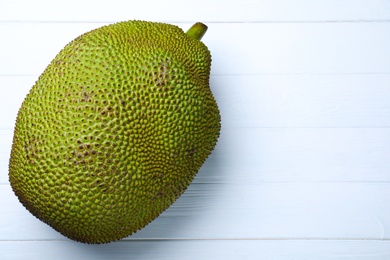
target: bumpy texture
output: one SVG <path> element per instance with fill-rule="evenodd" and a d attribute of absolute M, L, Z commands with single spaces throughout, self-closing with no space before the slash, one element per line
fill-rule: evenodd
<path fill-rule="evenodd" d="M 9 168 L 9 179 L 15 193 L 23 205 L 34 215 L 64 235 L 74 240 L 86 243 L 105 243 L 125 237 L 145 226 L 173 203 L 186 189 L 216 144 L 220 129 L 220 116 L 218 108 L 209 87 L 209 78 L 211 57 L 206 45 L 189 37 L 178 27 L 166 24 L 137 21 L 129 21 L 102 27 L 80 36 L 67 45 L 54 59 L 39 78 L 25 99 L 19 111 L 16 123 Z"/>

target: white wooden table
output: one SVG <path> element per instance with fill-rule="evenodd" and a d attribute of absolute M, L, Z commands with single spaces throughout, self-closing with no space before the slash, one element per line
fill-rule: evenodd
<path fill-rule="evenodd" d="M 0 251 L 0 259 L 273 259 L 390 259 L 390 0 L 239 0 L 201 0 L 129 1 L 69 0 L 60 2 L 45 0 L 0 0 Z M 82 33 L 106 24 L 130 19 L 138 19 L 173 23 L 186 30 L 195 22 L 202 21 L 210 27 L 203 40 L 213 54 L 211 86 L 221 110 L 223 127 L 218 145 L 185 194 L 170 208 L 144 229 L 123 240 L 105 245 L 86 245 L 68 240 L 34 217 L 18 202 L 8 182 L 8 163 L 14 123 L 19 106 L 39 75 L 54 56 L 64 45 Z"/>

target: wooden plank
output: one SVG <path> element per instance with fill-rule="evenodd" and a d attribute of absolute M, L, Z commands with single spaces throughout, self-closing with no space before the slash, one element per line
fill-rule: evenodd
<path fill-rule="evenodd" d="M 390 5 L 388 1 L 372 0 L 360 0 L 351 2 L 347 0 L 319 0 L 315 1 L 303 0 L 290 1 L 286 0 L 243 0 L 239 2 L 232 0 L 217 0 L 213 1 L 199 0 L 195 3 L 191 1 L 168 0 L 163 2 L 157 1 L 141 1 L 136 4 L 121 0 L 113 0 L 108 4 L 103 1 L 86 0 L 81 4 L 75 0 L 69 0 L 65 2 L 56 3 L 46 0 L 37 0 L 33 2 L 25 0 L 4 1 L 0 10 L 0 21 L 26 22 L 69 21 L 97 22 L 104 21 L 114 22 L 112 21 L 135 19 L 145 20 L 191 22 L 197 21 L 218 22 L 298 22 L 307 21 L 316 22 L 353 21 L 381 21 L 390 19 Z"/>
<path fill-rule="evenodd" d="M 228 184 L 220 183 L 216 184 L 194 183 L 179 200 L 150 224 L 127 239 L 233 239 L 260 239 L 264 240 L 287 239 L 295 240 L 306 239 L 328 239 L 333 240 L 346 239 L 358 240 L 371 239 L 375 240 L 390 239 L 390 183 L 344 182 L 267 182 L 250 184 L 248 180 L 245 184 L 240 183 Z M 1 204 L 0 240 L 12 241 L 29 240 L 64 240 L 65 238 L 34 217 L 18 202 L 9 185 L 0 185 Z"/>
<path fill-rule="evenodd" d="M 210 23 L 208 32 L 203 40 L 210 49 L 213 56 L 212 75 L 305 74 L 316 74 L 343 73 L 386 74 L 390 73 L 390 52 L 386 51 L 390 45 L 390 23 L 262 23 L 258 24 L 238 23 Z M 58 52 L 70 41 L 79 35 L 104 24 L 86 23 L 1 23 L 0 28 L 0 34 L 13 41 L 4 41 L 0 50 L 0 55 L 3 61 L 0 65 L 0 75 L 39 75 Z M 192 24 L 182 23 L 178 25 L 185 30 Z"/>
<path fill-rule="evenodd" d="M 2 148 L 0 151 L 0 184 L 8 183 L 8 167 L 9 159 L 11 151 L 12 143 L 12 139 L 13 131 L 8 131 L 0 130 L 0 147 Z"/>
<path fill-rule="evenodd" d="M 210 24 L 208 32 L 205 37 L 204 41 L 213 55 L 213 62 L 212 73 L 216 75 L 239 74 L 301 74 L 364 73 L 390 73 L 390 53 L 385 51 L 390 45 L 390 23 L 331 23 L 299 24 L 280 24 Z M 231 32 L 227 36 L 226 31 Z"/>
<path fill-rule="evenodd" d="M 238 183 L 287 182 L 301 181 L 306 182 L 390 182 L 389 170 L 390 164 L 389 156 L 390 152 L 390 128 L 230 128 L 223 128 L 216 148 L 202 169 L 203 174 L 198 181 L 202 183 L 228 183 L 233 184 Z M 0 183 L 8 183 L 8 163 L 12 140 L 12 130 L 0 131 L 0 143 L 4 149 L 0 151 L 0 172 L 5 173 L 0 175 Z"/>
<path fill-rule="evenodd" d="M 317 75 L 257 75 L 215 76 L 211 77 L 211 88 L 219 105 L 222 116 L 222 122 L 225 128 L 238 127 L 263 127 L 390 127 L 390 74 L 343 74 Z"/>
<path fill-rule="evenodd" d="M 39 76 L 54 57 L 66 44 L 81 34 L 105 24 L 82 23 L 72 24 L 62 23 L 58 24 L 48 23 L 41 24 L 27 23 L 0 23 L 0 32 L 5 38 L 12 39 L 12 41 L 5 41 L 1 42 L 0 55 L 3 61 L 0 65 L 0 75 L 13 75 L 22 76 L 29 75 Z"/>
<path fill-rule="evenodd" d="M 18 111 L 25 97 L 33 85 L 37 77 L 33 76 L 0 76 L 0 84 L 1 88 L 0 93 L 2 93 L 0 96 L 0 113 L 1 117 L 0 124 L 0 131 L 7 129 L 13 129 L 14 127 Z M 3 135 L 1 135 L 0 140 L 3 139 Z"/>
<path fill-rule="evenodd" d="M 101 245 L 86 245 L 73 242 L 51 241 L 28 241 L 8 242 L 0 241 L 0 258 L 6 260 L 24 260 L 28 256 L 33 259 L 81 259 L 85 260 L 94 259 L 144 259 L 148 260 L 181 259 L 191 260 L 206 259 L 260 259 L 287 260 L 316 259 L 320 260 L 331 259 L 348 259 L 367 260 L 388 259 L 390 255 L 390 241 L 338 241 L 320 240 L 316 241 L 304 240 L 293 241 L 289 240 L 273 240 L 269 241 L 257 240 L 186 240 L 182 241 L 174 240 L 158 240 L 144 241 L 133 240 Z"/>
<path fill-rule="evenodd" d="M 351 74 L 333 75 L 240 75 L 212 76 L 210 85 L 219 105 L 222 115 L 223 124 L 225 128 L 242 127 L 372 127 L 390 127 L 390 86 L 390 74 Z M 18 110 L 24 98 L 36 80 L 38 76 L 0 76 L 0 86 L 4 86 L 7 90 L 6 94 L 0 96 L 0 113 L 2 117 L 0 124 L 0 129 L 6 130 L 13 129 Z"/>
<path fill-rule="evenodd" d="M 390 164 L 388 157 L 390 153 L 390 129 L 386 128 L 281 128 L 266 128 L 262 129 L 250 128 L 224 129 L 223 127 L 220 139 L 207 167 L 215 173 L 221 182 L 242 183 L 277 182 L 311 181 L 316 182 L 343 181 L 389 181 L 388 171 Z"/>

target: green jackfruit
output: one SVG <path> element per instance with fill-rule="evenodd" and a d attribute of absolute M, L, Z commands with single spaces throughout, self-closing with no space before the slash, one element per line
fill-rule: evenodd
<path fill-rule="evenodd" d="M 9 167 L 9 179 L 14 192 L 22 204 L 35 216 L 69 238 L 84 243 L 106 243 L 124 238 L 142 228 L 164 211 L 183 193 L 215 146 L 220 132 L 220 113 L 209 86 L 211 56 L 209 50 L 200 40 L 208 27 L 198 22 L 185 33 L 177 27 L 168 24 L 138 21 L 128 21 L 101 27 L 80 36 L 65 46 L 43 72 L 25 99 L 18 113 L 15 128 Z"/>

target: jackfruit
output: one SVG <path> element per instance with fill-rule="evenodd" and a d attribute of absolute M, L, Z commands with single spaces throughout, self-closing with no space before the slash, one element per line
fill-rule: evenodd
<path fill-rule="evenodd" d="M 40 76 L 24 100 L 17 116 L 9 165 L 9 179 L 13 190 L 19 200 L 33 215 L 70 239 L 85 243 L 106 243 L 124 238 L 144 227 L 170 206 L 186 189 L 216 145 L 220 132 L 220 112 L 209 86 L 211 56 L 209 50 L 200 40 L 207 28 L 203 23 L 197 23 L 185 33 L 177 26 L 161 23 L 141 21 L 126 21 L 104 26 L 83 34 L 72 41 L 60 51 Z"/>

